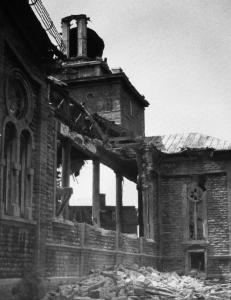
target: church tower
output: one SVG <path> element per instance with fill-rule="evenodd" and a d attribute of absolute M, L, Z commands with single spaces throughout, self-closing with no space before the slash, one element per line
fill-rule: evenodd
<path fill-rule="evenodd" d="M 88 111 L 115 123 L 125 129 L 127 135 L 131 137 L 144 136 L 144 110 L 149 104 L 141 94 L 136 89 L 131 83 L 125 73 L 120 69 L 109 69 L 106 59 L 102 59 L 104 47 L 104 42 L 94 30 L 88 28 L 87 24 L 90 19 L 84 14 L 72 15 L 62 19 L 62 36 L 65 46 L 65 51 L 66 59 L 62 64 L 62 69 L 54 76 L 67 83 L 70 95 L 78 102 L 83 104 Z"/>

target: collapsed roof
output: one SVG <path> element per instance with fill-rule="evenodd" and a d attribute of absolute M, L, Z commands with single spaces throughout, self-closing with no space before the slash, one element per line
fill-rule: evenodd
<path fill-rule="evenodd" d="M 227 141 L 224 141 L 215 137 L 199 134 L 201 133 L 187 133 L 183 134 L 177 134 L 158 136 L 145 137 L 145 141 L 147 144 L 152 145 L 158 150 L 164 153 L 170 154 L 179 153 L 187 149 L 197 150 L 201 150 L 212 149 L 218 151 L 227 150 L 231 150 L 231 143 Z"/>

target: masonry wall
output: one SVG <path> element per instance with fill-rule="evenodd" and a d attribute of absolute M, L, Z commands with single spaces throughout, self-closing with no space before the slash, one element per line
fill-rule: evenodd
<path fill-rule="evenodd" d="M 187 177 L 171 178 L 163 177 L 160 179 L 159 194 L 159 202 L 161 203 L 160 238 L 159 243 L 161 244 L 162 266 L 162 270 L 167 271 L 173 271 L 183 272 L 185 263 L 184 259 L 183 236 L 183 232 L 182 203 L 182 188 L 184 183 L 188 181 Z"/>
<path fill-rule="evenodd" d="M 0 220 L 0 258 L 1 274 L 1 278 L 19 278 L 22 274 L 22 270 L 25 270 L 26 267 L 30 267 L 34 262 L 33 260 L 35 252 L 35 225 L 31 224 L 17 223 L 4 220 Z"/>
<path fill-rule="evenodd" d="M 70 91 L 71 95 L 76 101 L 84 103 L 86 108 L 93 113 L 97 112 L 101 116 L 122 126 L 126 129 L 134 132 L 138 136 L 143 136 L 144 132 L 144 108 L 134 96 L 130 94 L 120 82 L 106 82 L 90 83 L 86 84 L 83 86 L 70 87 Z"/>
<path fill-rule="evenodd" d="M 89 274 L 90 270 L 105 265 L 110 266 L 121 263 L 125 265 L 136 263 L 139 265 L 150 265 L 156 268 L 157 262 L 157 256 L 155 250 L 155 243 L 141 238 L 141 239 L 124 234 L 117 236 L 115 231 L 106 230 L 94 227 L 84 223 L 78 223 L 74 224 L 70 222 L 63 222 L 59 221 L 53 221 L 53 236 L 46 244 L 46 274 L 50 277 L 67 277 L 66 279 L 73 277 L 83 276 Z"/>
<path fill-rule="evenodd" d="M 230 202 L 229 185 L 230 174 L 229 167 L 229 162 L 224 159 L 218 158 L 217 160 L 214 158 L 209 159 L 205 157 L 195 157 L 190 159 L 181 158 L 163 161 L 160 168 L 161 169 L 159 181 L 159 201 L 161 208 L 159 224 L 160 237 L 157 243 L 160 246 L 162 259 L 162 270 L 171 271 L 185 272 L 187 250 L 198 249 L 205 249 L 207 257 L 207 274 L 209 277 L 226 276 L 230 273 Z M 207 202 L 208 245 L 198 246 L 185 245 L 184 238 L 184 223 L 182 202 L 183 192 L 183 187 L 192 181 L 193 175 L 203 174 L 206 178 Z"/>
<path fill-rule="evenodd" d="M 222 174 L 211 175 L 208 179 L 208 184 L 207 182 L 208 190 L 208 236 L 209 240 L 208 255 L 208 273 L 213 275 L 220 274 L 228 275 L 231 271 L 230 264 L 230 217 L 229 218 L 230 210 L 228 200 L 227 182 L 228 178 L 226 173 Z"/>
<path fill-rule="evenodd" d="M 121 124 L 121 116 L 120 93 L 120 88 L 119 83 L 101 82 L 94 84 L 90 83 L 83 86 L 79 86 L 70 88 L 70 93 L 73 98 L 80 103 L 85 103 L 86 108 L 92 113 L 96 112 L 103 117 L 111 121 L 113 121 L 117 124 Z"/>
<path fill-rule="evenodd" d="M 125 88 L 122 87 L 121 92 L 121 108 L 122 112 L 121 116 L 122 118 L 121 123 L 123 127 L 128 129 L 128 130 L 132 128 L 132 129 L 136 136 L 143 136 L 145 128 L 144 123 L 144 108 L 135 97 L 128 93 Z"/>
<path fill-rule="evenodd" d="M 24 39 L 19 33 L 17 27 L 11 24 L 9 19 L 0 12 L 0 83 L 0 135 L 2 133 L 4 122 L 7 116 L 5 86 L 7 77 L 10 71 L 14 68 L 19 69 L 27 78 L 32 90 L 32 101 L 34 102 L 33 113 L 33 117 L 29 125 L 24 125 L 31 131 L 33 139 L 32 160 L 32 169 L 34 170 L 33 181 L 32 214 L 32 219 L 30 220 L 13 216 L 6 216 L 1 210 L 0 219 L 0 238 L 1 242 L 0 251 L 0 281 L 4 278 L 16 278 L 21 277 L 25 269 L 31 269 L 39 265 L 43 266 L 43 260 L 45 251 L 44 246 L 44 240 L 48 234 L 51 221 L 53 214 L 53 201 L 54 185 L 52 181 L 54 173 L 54 160 L 53 156 L 54 150 L 54 121 L 48 113 L 47 89 L 46 78 L 45 74 L 41 70 L 41 65 L 28 47 Z M 3 140 L 0 137 L 0 154 L 1 154 Z"/>

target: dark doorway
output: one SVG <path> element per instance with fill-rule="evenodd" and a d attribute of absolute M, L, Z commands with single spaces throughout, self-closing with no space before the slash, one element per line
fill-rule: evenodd
<path fill-rule="evenodd" d="M 205 272 L 205 253 L 203 252 L 191 252 L 189 253 L 190 265 L 190 269 L 193 270 L 197 270 L 199 272 Z"/>

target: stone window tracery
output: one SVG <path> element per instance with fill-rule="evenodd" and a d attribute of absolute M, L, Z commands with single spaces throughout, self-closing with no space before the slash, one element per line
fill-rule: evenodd
<path fill-rule="evenodd" d="M 184 222 L 184 241 L 201 241 L 207 239 L 207 213 L 206 202 L 207 192 L 205 186 L 205 178 L 202 176 L 196 176 L 191 184 L 185 185 L 185 189 L 183 191 L 183 206 L 184 212 L 183 210 Z"/>
<path fill-rule="evenodd" d="M 19 183 L 19 204 L 20 216 L 23 217 L 31 218 L 31 201 L 32 195 L 31 191 L 32 183 L 31 164 L 31 153 L 32 143 L 30 134 L 27 130 L 23 130 L 20 136 L 20 160 Z"/>
<path fill-rule="evenodd" d="M 9 214 L 11 213 L 13 193 L 15 188 L 14 182 L 14 178 L 13 165 L 16 160 L 16 142 L 17 144 L 16 135 L 16 129 L 14 125 L 15 124 L 8 122 L 5 127 L 4 142 L 3 168 L 3 208 L 4 214 Z"/>
<path fill-rule="evenodd" d="M 17 119 L 22 119 L 25 114 L 27 110 L 28 105 L 27 104 L 28 100 L 26 91 L 23 85 L 19 79 L 10 77 L 12 78 L 9 79 L 9 84 L 8 107 L 10 114 L 14 115 Z"/>
<path fill-rule="evenodd" d="M 23 73 L 18 69 L 13 68 L 9 72 L 5 85 L 5 92 L 6 106 L 8 114 L 14 121 L 22 123 L 27 123 L 27 124 L 31 122 L 33 116 L 34 104 L 31 86 Z"/>
<path fill-rule="evenodd" d="M 0 169 L 2 176 L 1 182 L 2 210 L 1 209 L 2 215 L 6 215 L 25 218 L 28 219 L 32 219 L 32 208 L 33 170 L 31 165 L 31 161 L 33 144 L 33 135 L 28 125 L 31 121 L 33 117 L 33 103 L 32 90 L 28 81 L 20 70 L 16 69 L 9 70 L 9 74 L 5 84 L 5 92 L 6 108 L 8 115 L 5 119 L 3 126 L 2 137 L 3 135 L 3 143 L 1 151 L 1 162 Z"/>
<path fill-rule="evenodd" d="M 188 198 L 189 218 L 189 239 L 194 240 L 200 240 L 204 238 L 203 231 L 203 207 L 202 203 L 203 199 L 203 190 L 196 184 L 192 184 L 188 186 Z"/>

